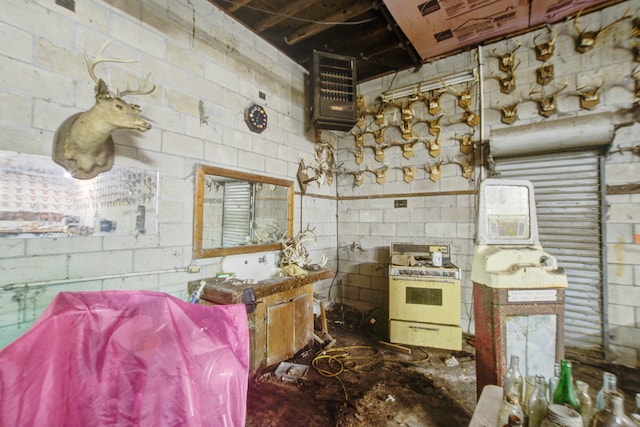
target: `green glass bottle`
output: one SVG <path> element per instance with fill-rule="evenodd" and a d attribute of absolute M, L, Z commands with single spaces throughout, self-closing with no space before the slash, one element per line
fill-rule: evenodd
<path fill-rule="evenodd" d="M 560 404 L 570 406 L 578 412 L 580 412 L 580 404 L 575 387 L 574 387 L 572 375 L 572 365 L 569 360 L 563 359 L 561 362 L 561 370 L 559 383 L 553 395 L 553 404 Z"/>

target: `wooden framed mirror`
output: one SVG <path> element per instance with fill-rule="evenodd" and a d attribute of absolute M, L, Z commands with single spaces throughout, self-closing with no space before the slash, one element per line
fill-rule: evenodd
<path fill-rule="evenodd" d="M 211 166 L 198 164 L 195 173 L 195 191 L 193 241 L 193 258 L 206 258 L 237 254 L 281 249 L 280 239 L 285 238 L 290 239 L 293 234 L 293 221 L 294 185 L 293 181 L 286 180 Z"/>

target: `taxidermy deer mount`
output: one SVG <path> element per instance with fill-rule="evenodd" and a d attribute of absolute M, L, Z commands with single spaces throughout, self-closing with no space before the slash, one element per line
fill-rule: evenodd
<path fill-rule="evenodd" d="M 580 27 L 579 20 L 582 10 L 577 13 L 577 14 L 573 22 L 574 27 L 578 34 L 575 50 L 580 53 L 584 53 L 591 50 L 595 45 L 598 36 L 602 35 L 616 24 L 631 17 L 628 10 L 626 11 L 624 15 L 606 26 L 593 31 L 587 31 L 586 28 L 582 29 Z"/>
<path fill-rule="evenodd" d="M 110 133 L 117 129 L 129 129 L 145 132 L 151 128 L 151 124 L 138 115 L 142 109 L 137 105 L 128 103 L 121 98 L 127 95 L 144 95 L 152 93 L 155 89 L 155 84 L 150 89 L 142 90 L 148 81 L 148 76 L 142 84 L 139 89 L 111 92 L 105 82 L 95 74 L 95 68 L 98 64 L 109 62 L 124 63 L 135 62 L 135 60 L 116 59 L 102 57 L 104 51 L 112 40 L 108 40 L 102 47 L 97 57 L 90 60 L 83 45 L 83 54 L 90 77 L 96 83 L 95 90 L 95 105 L 87 111 L 75 114 L 66 119 L 55 133 L 52 159 L 66 169 L 74 178 L 83 179 L 90 179 L 112 168 L 114 159 L 114 143 Z"/>

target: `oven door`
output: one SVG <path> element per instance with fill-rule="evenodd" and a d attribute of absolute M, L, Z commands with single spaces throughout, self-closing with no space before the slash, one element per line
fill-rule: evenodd
<path fill-rule="evenodd" d="M 418 322 L 427 322 L 451 325 L 460 325 L 460 281 L 455 279 L 446 279 L 403 276 L 391 276 L 389 290 L 389 309 L 390 319 L 404 320 Z"/>

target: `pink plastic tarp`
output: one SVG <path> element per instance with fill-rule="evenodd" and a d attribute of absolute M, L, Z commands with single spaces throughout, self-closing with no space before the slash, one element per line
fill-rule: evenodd
<path fill-rule="evenodd" d="M 249 355 L 249 344 L 246 309 L 242 304 L 214 306 L 190 304 L 164 293 L 144 291 L 105 291 L 101 292 L 62 292 L 57 295 L 41 316 L 25 334 L 0 351 L 0 426 L 62 426 L 66 427 L 129 426 L 245 426 Z"/>

